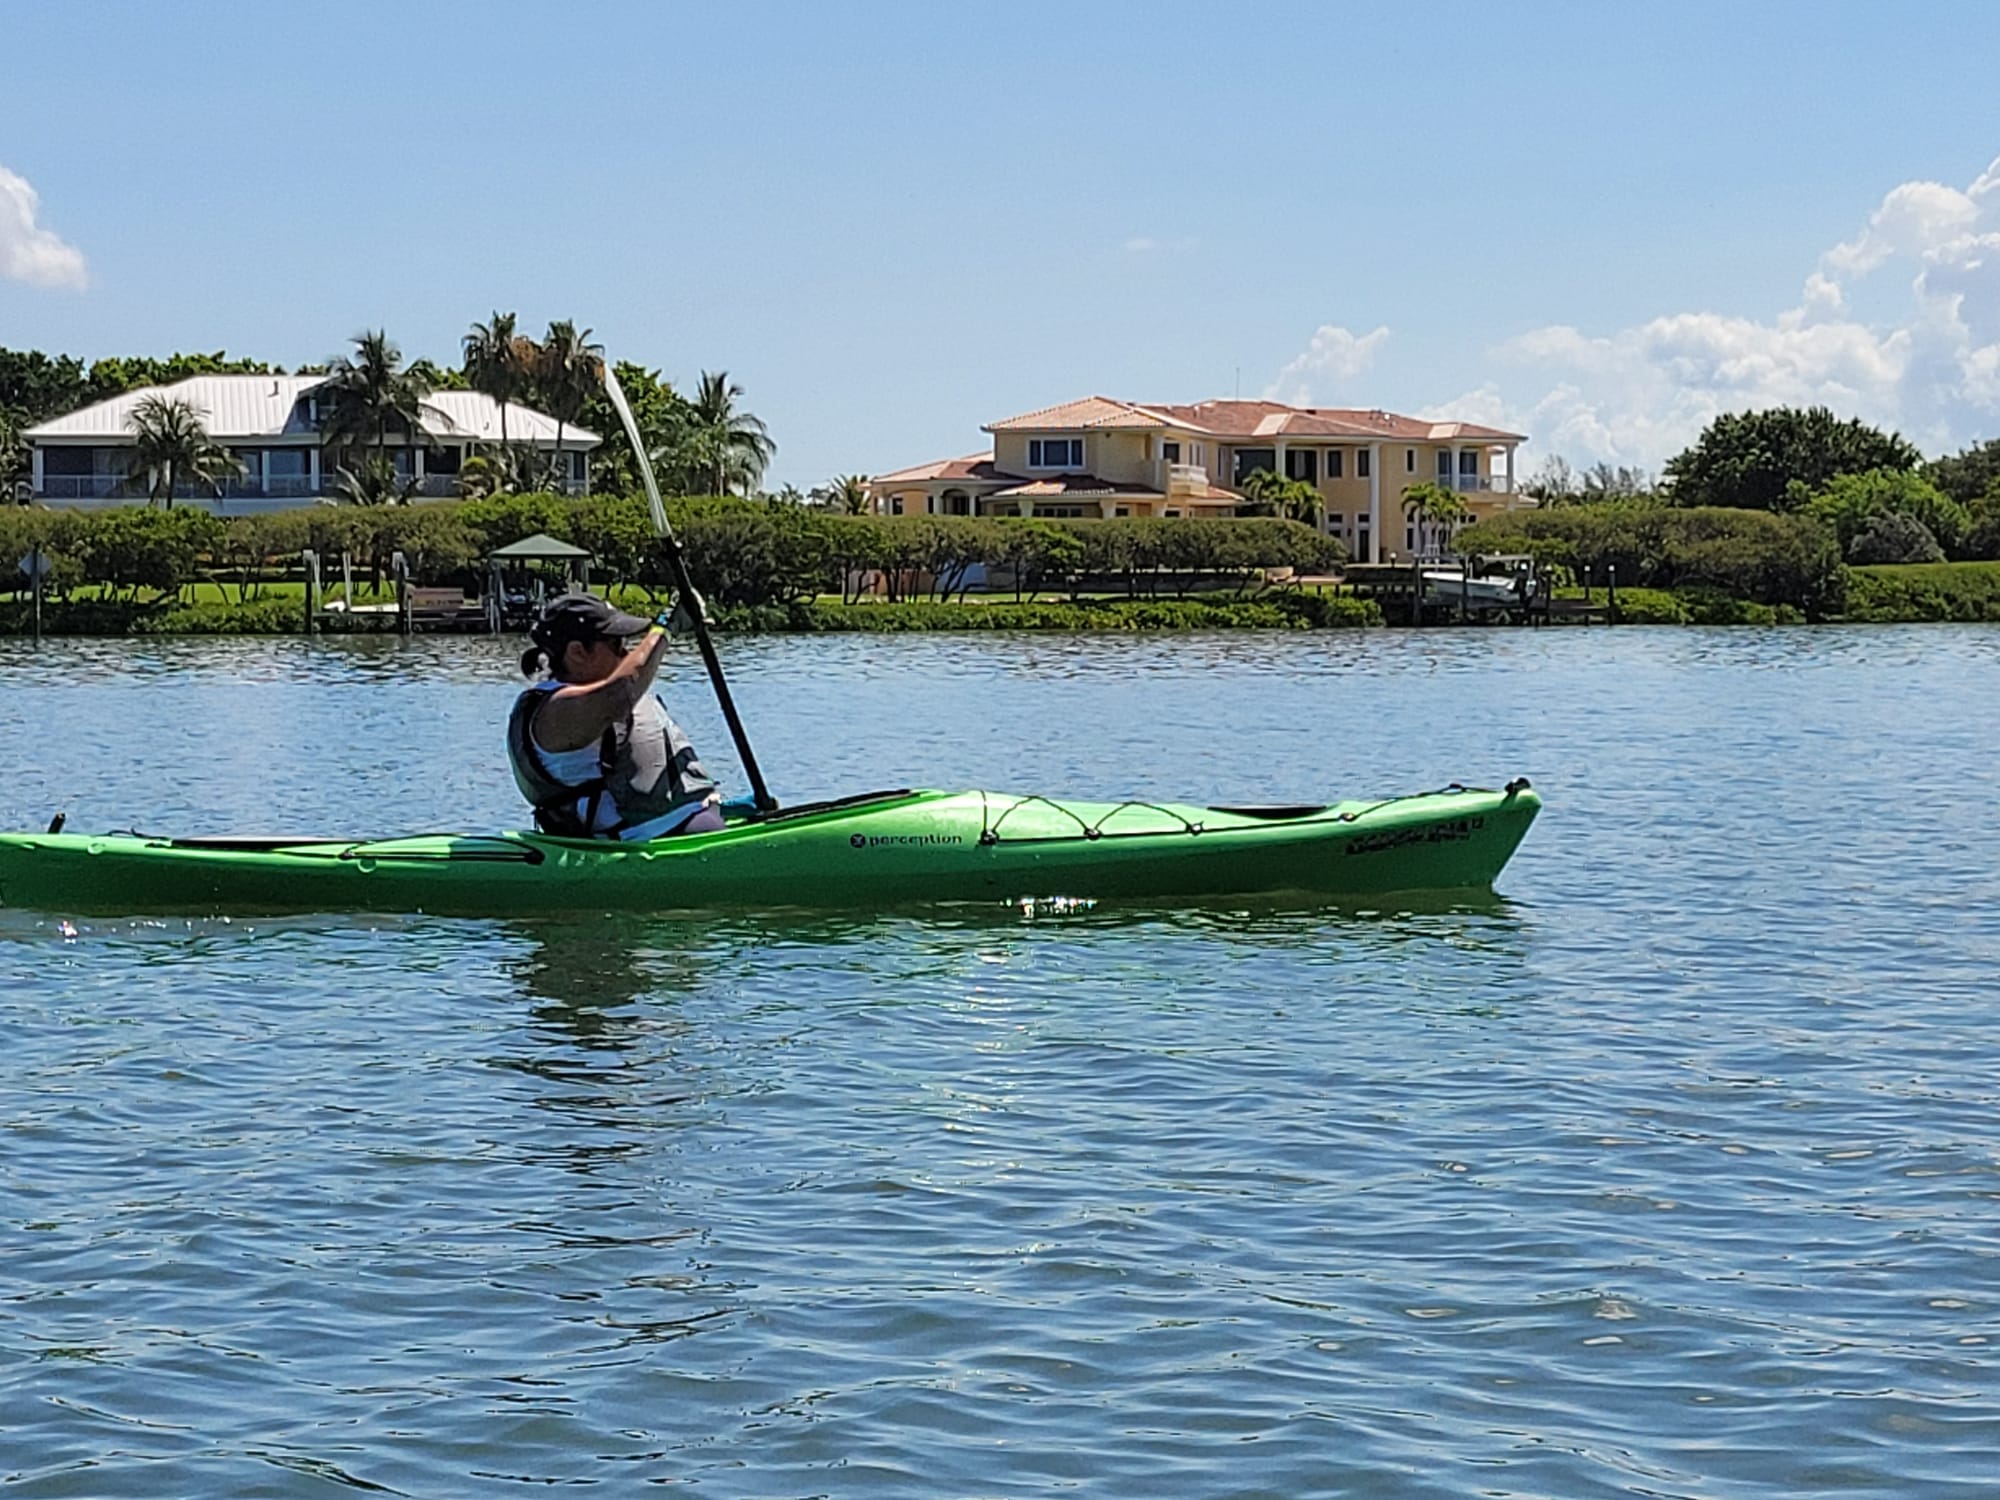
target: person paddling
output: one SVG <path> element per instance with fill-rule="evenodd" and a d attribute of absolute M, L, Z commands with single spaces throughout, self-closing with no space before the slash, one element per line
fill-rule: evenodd
<path fill-rule="evenodd" d="M 669 641 L 665 624 L 622 613 L 597 596 L 575 593 L 551 599 L 528 632 L 533 643 L 520 660 L 524 677 L 548 676 L 519 694 L 508 721 L 507 748 L 514 777 L 542 832 L 563 836 L 639 840 L 725 828 L 717 785 L 704 774 L 694 749 L 652 689 Z"/>

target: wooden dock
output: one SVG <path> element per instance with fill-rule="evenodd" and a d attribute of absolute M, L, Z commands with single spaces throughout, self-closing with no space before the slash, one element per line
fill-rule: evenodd
<path fill-rule="evenodd" d="M 1342 570 L 1336 590 L 1378 602 L 1388 623 L 1409 626 L 1449 624 L 1513 625 L 1545 625 L 1555 623 L 1619 623 L 1615 574 L 1606 579 L 1599 598 L 1587 582 L 1584 599 L 1554 598 L 1551 576 L 1534 568 L 1530 559 L 1486 559 L 1521 565 L 1514 573 L 1515 591 L 1510 599 L 1474 596 L 1470 585 L 1485 577 L 1489 593 L 1493 576 L 1473 572 L 1474 562 L 1455 558 L 1422 560 L 1412 563 L 1350 563 Z M 1449 571 L 1461 579 L 1461 592 L 1434 575 Z"/>

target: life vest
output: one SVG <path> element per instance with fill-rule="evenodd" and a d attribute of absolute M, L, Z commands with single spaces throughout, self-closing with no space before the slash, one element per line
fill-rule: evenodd
<path fill-rule="evenodd" d="M 708 799 L 716 787 L 699 765 L 693 746 L 656 695 L 647 695 L 624 720 L 609 727 L 599 743 L 598 776 L 576 784 L 556 779 L 532 737 L 534 712 L 561 683 L 550 681 L 529 688 L 517 697 L 507 725 L 507 748 L 516 785 L 533 808 L 537 827 L 547 834 L 571 837 L 618 837 L 620 832 Z M 602 800 L 608 797 L 617 815 L 614 825 L 597 828 Z"/>

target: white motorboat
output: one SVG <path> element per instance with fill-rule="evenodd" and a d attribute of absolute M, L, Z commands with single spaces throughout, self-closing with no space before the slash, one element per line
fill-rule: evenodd
<path fill-rule="evenodd" d="M 1524 603 L 1525 596 L 1519 575 L 1487 576 L 1468 576 L 1460 571 L 1444 568 L 1426 568 L 1421 573 L 1426 601 L 1447 604 L 1462 603 L 1477 608 L 1498 608 L 1517 607 Z"/>

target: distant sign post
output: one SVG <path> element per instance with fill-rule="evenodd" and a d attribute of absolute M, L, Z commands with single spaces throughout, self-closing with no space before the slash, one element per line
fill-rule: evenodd
<path fill-rule="evenodd" d="M 32 594 L 33 640 L 39 644 L 42 633 L 42 603 L 43 581 L 53 566 L 37 543 L 18 563 L 18 570 L 32 581 Z"/>

